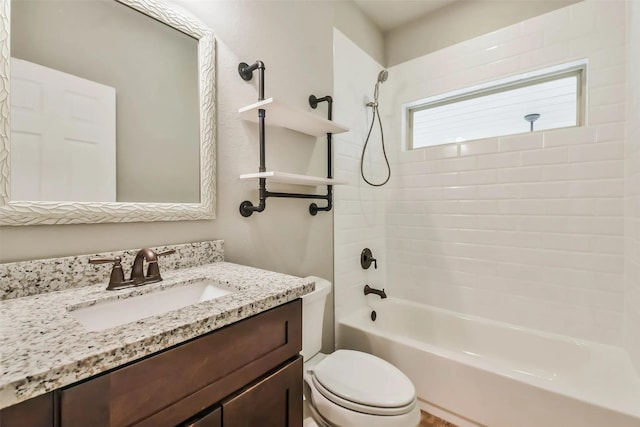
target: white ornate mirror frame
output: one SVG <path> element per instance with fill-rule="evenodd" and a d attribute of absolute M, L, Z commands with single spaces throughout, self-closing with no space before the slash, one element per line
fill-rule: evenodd
<path fill-rule="evenodd" d="M 200 120 L 200 203 L 134 203 L 100 202 L 11 201 L 10 196 L 10 81 L 10 0 L 0 0 L 0 219 L 0 225 L 76 224 L 83 223 L 136 222 L 192 220 L 209 219 L 215 218 L 215 164 L 215 138 L 216 134 L 215 117 L 215 80 L 214 76 L 215 44 L 213 32 L 200 23 L 154 0 L 115 0 L 176 29 L 198 40 Z"/>

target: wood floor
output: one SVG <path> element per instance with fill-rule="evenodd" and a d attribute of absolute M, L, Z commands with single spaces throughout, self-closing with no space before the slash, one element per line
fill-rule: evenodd
<path fill-rule="evenodd" d="M 421 414 L 421 419 L 419 427 L 458 427 L 453 424 L 426 412 L 422 411 Z"/>

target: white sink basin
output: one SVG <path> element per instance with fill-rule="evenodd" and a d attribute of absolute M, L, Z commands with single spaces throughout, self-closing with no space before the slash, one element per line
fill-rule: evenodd
<path fill-rule="evenodd" d="M 188 285 L 178 286 L 129 298 L 109 301 L 91 306 L 83 307 L 70 311 L 71 315 L 89 331 L 99 331 L 179 309 L 187 306 L 221 297 L 234 292 L 235 290 L 215 285 L 208 281 L 199 281 Z"/>

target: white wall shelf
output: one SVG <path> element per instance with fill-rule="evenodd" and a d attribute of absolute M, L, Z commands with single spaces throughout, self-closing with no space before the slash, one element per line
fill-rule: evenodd
<path fill-rule="evenodd" d="M 275 171 L 266 171 L 268 172 L 249 173 L 240 175 L 240 179 L 252 179 L 265 178 L 272 182 L 303 185 L 313 186 L 324 185 L 336 185 L 347 184 L 347 181 L 326 178 L 313 176 L 295 174 L 291 173 Z"/>
<path fill-rule="evenodd" d="M 257 102 L 239 109 L 241 119 L 257 123 L 259 121 L 258 114 L 258 109 L 264 109 L 266 112 L 267 125 L 272 126 L 282 127 L 316 137 L 324 136 L 328 133 L 336 134 L 347 132 L 348 128 L 321 117 L 316 114 L 297 108 L 288 105 L 273 98 L 269 98 L 262 101 Z"/>

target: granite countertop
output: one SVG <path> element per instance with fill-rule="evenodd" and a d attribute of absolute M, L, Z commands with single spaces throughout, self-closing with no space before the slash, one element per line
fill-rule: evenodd
<path fill-rule="evenodd" d="M 313 282 L 292 276 L 225 262 L 216 262 L 202 266 L 164 272 L 162 282 L 116 291 L 105 291 L 106 283 L 26 297 L 0 301 L 0 409 L 106 371 L 298 298 L 314 289 Z M 69 309 L 95 304 L 104 300 L 125 298 L 202 279 L 210 279 L 215 283 L 238 291 L 219 298 L 102 331 L 89 332 L 69 314 Z"/>

